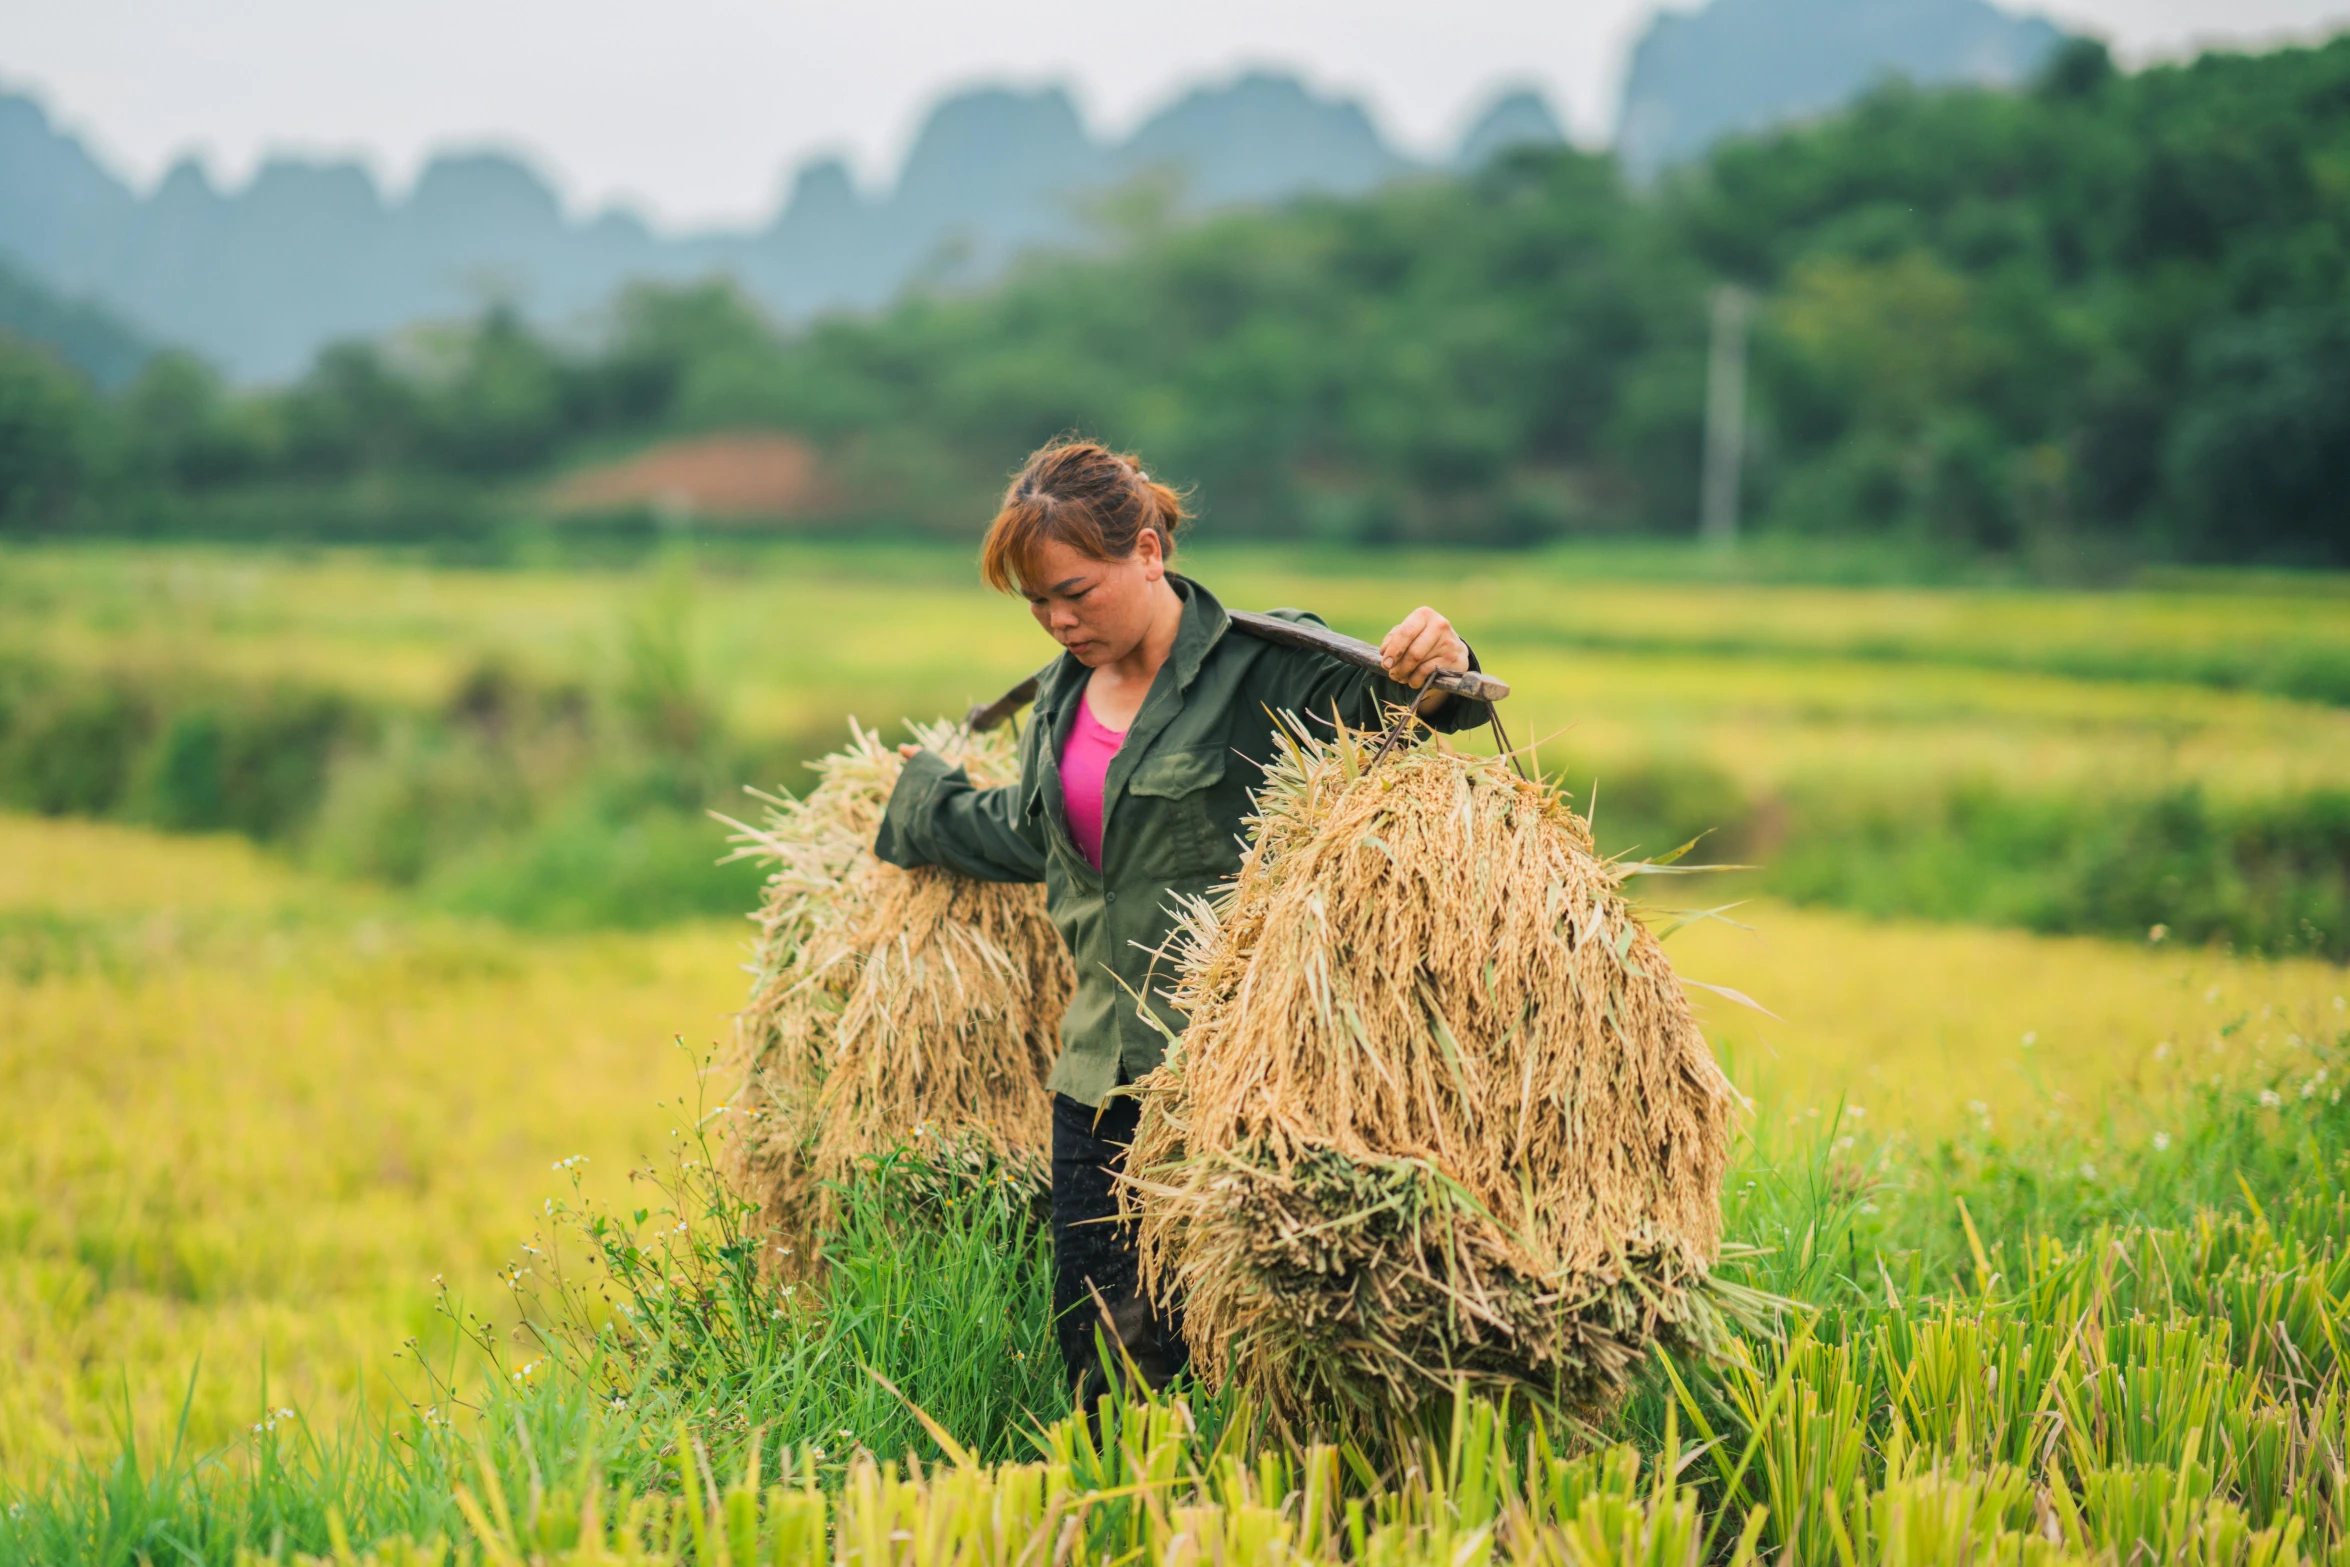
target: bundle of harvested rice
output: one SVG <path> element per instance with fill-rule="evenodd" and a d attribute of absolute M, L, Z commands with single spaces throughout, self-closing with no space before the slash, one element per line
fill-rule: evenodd
<path fill-rule="evenodd" d="M 1029 1184 L 1044 1180 L 1050 1133 L 1049 1100 L 1043 1088 L 1075 977 L 1065 945 L 1046 917 L 1041 886 L 977 881 L 936 866 L 906 870 L 878 861 L 871 846 L 902 764 L 896 749 L 852 723 L 850 745 L 815 764 L 821 780 L 803 799 L 771 798 L 760 826 L 735 825 L 738 854 L 772 863 L 758 922 L 751 1000 L 737 1019 L 732 1058 L 742 1084 L 729 1115 L 728 1174 L 778 1241 L 764 1255 L 809 1261 L 831 1207 L 830 1187 L 848 1178 L 865 1157 L 903 1148 L 939 1175 L 995 1172 Z M 1018 768 L 1009 736 L 944 723 L 914 727 L 914 738 L 985 785 L 1009 781 Z"/>
<path fill-rule="evenodd" d="M 1570 1415 L 1597 1412 L 1618 1396 L 1651 1343 L 1709 1346 L 1721 1325 L 1719 1198 L 1734 1091 L 1716 1064 L 1660 947 L 1623 896 L 1630 868 L 1597 855 L 1587 825 L 1553 789 L 1519 778 L 1505 759 L 1469 757 L 1436 743 L 1379 758 L 1363 735 L 1289 742 L 1268 773 L 1238 881 L 1190 908 L 1176 939 L 1174 1000 L 1191 1020 L 1162 1068 L 1140 1084 L 1144 1106 L 1123 1189 L 1151 1291 L 1183 1306 L 1196 1366 L 1212 1383 L 1233 1375 L 1295 1427 L 1407 1413 L 1431 1392 L 1463 1383 L 1523 1389 Z"/>

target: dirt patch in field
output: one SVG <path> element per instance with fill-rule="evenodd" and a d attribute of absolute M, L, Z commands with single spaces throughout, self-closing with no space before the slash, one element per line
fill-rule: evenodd
<path fill-rule="evenodd" d="M 836 509 L 841 497 L 813 446 L 796 436 L 772 432 L 740 432 L 668 442 L 625 459 L 576 472 L 555 486 L 548 497 L 558 511 L 573 513 L 621 510 L 642 507 L 679 519 L 702 517 L 732 520 L 790 520 Z"/>

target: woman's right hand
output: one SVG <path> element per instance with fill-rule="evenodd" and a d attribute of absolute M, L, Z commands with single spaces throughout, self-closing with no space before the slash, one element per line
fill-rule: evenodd
<path fill-rule="evenodd" d="M 903 743 L 898 746 L 898 752 L 902 759 L 910 760 L 922 751 L 923 747 L 918 744 L 910 743 Z"/>

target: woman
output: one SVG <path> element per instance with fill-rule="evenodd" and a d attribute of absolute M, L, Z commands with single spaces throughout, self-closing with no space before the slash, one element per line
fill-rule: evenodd
<path fill-rule="evenodd" d="M 1177 494 L 1128 457 L 1086 441 L 1041 449 L 1013 481 L 983 543 L 981 574 L 992 588 L 1025 596 L 1038 623 L 1065 651 L 1042 672 L 1016 784 L 981 791 L 935 755 L 911 746 L 875 846 L 881 859 L 903 866 L 938 864 L 979 879 L 1044 882 L 1049 913 L 1074 955 L 1078 985 L 1062 1025 L 1062 1054 L 1053 1071 L 1052 1218 L 1057 1326 L 1062 1353 L 1086 1407 L 1128 1357 L 1155 1384 L 1174 1374 L 1186 1358 L 1179 1327 L 1139 1297 L 1131 1236 L 1115 1222 L 1114 1178 L 1136 1126 L 1137 1104 L 1115 1091 L 1153 1069 L 1183 1019 L 1162 1000 L 1150 963 L 1172 929 L 1172 895 L 1202 893 L 1238 870 L 1250 792 L 1275 749 L 1273 713 L 1372 728 L 1437 672 L 1474 669 L 1472 653 L 1435 609 L 1417 608 L 1383 639 L 1384 678 L 1321 653 L 1265 642 L 1233 626 L 1208 590 L 1168 569 L 1185 514 Z M 1467 729 L 1489 717 L 1484 704 L 1434 693 L 1420 698 L 1422 715 L 1439 730 Z M 1095 1352 L 1097 1328 L 1115 1340 L 1109 1366 Z"/>

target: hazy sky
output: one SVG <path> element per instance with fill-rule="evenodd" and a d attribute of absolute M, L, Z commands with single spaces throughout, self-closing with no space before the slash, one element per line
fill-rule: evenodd
<path fill-rule="evenodd" d="M 1539 84 L 1585 139 L 1605 139 L 1624 56 L 1655 0 L 1002 0 L 835 0 L 830 5 L 717 0 L 1 0 L 0 83 L 37 91 L 59 118 L 137 180 L 151 181 L 181 152 L 205 154 L 217 176 L 236 184 L 266 151 L 359 154 L 396 189 L 436 147 L 498 145 L 530 154 L 578 209 L 621 200 L 670 225 L 767 216 L 789 167 L 814 150 L 844 150 L 868 179 L 891 172 L 925 106 L 941 91 L 981 78 L 1070 84 L 1095 126 L 1119 131 L 1193 82 L 1257 63 L 1295 69 L 1320 86 L 1362 96 L 1390 135 L 1412 150 L 1441 147 L 1499 83 Z M 2057 0 L 2045 13 L 2108 38 L 2130 59 L 2177 54 L 2205 41 L 2263 41 L 2350 25 L 2350 0 Z"/>

